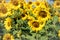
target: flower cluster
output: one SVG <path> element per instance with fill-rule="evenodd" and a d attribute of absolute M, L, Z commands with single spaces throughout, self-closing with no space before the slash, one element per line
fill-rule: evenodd
<path fill-rule="evenodd" d="M 48 4 L 50 3 L 46 0 L 37 0 L 31 1 L 33 0 L 27 0 L 29 2 L 26 2 L 26 0 L 10 0 L 8 2 L 5 0 L 0 0 L 0 40 L 56 40 L 54 39 L 59 40 L 60 40 L 60 1 L 58 0 L 53 0 L 53 4 Z"/>

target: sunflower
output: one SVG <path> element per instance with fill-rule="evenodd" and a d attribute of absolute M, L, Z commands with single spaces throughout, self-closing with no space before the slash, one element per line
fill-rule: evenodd
<path fill-rule="evenodd" d="M 5 17 L 9 15 L 12 15 L 9 7 L 5 4 L 0 4 L 0 17 Z"/>
<path fill-rule="evenodd" d="M 32 3 L 32 7 L 31 8 L 33 12 L 36 8 L 39 8 L 37 7 L 41 4 L 40 3 L 39 1 L 36 1 Z"/>
<path fill-rule="evenodd" d="M 27 4 L 27 9 L 32 10 L 33 2 L 31 1 L 29 1 L 25 4 Z"/>
<path fill-rule="evenodd" d="M 20 1 L 18 0 L 10 0 L 9 4 L 11 8 L 12 9 L 17 10 L 20 6 Z"/>
<path fill-rule="evenodd" d="M 27 8 L 27 6 L 26 2 L 20 2 L 20 8 L 25 9 Z"/>
<path fill-rule="evenodd" d="M 32 7 L 32 5 L 27 5 L 27 9 L 29 10 L 33 10 Z"/>
<path fill-rule="evenodd" d="M 20 15 L 21 19 L 24 20 L 26 19 L 28 15 L 26 10 L 22 10 L 21 12 L 22 12 Z"/>
<path fill-rule="evenodd" d="M 60 29 L 58 32 L 58 37 L 60 37 Z"/>
<path fill-rule="evenodd" d="M 5 0 L 4 5 L 9 6 L 7 8 L 11 10 L 11 7 L 10 0 L 6 1 L 8 0 Z"/>
<path fill-rule="evenodd" d="M 33 13 L 35 15 L 37 14 L 35 13 L 41 9 L 41 8 L 37 6 L 34 10 Z"/>
<path fill-rule="evenodd" d="M 21 13 L 21 17 L 24 21 L 27 17 L 27 15 L 23 13 L 22 15 Z"/>
<path fill-rule="evenodd" d="M 38 3 L 40 8 L 44 8 L 45 10 L 45 8 L 48 9 L 49 9 L 49 6 L 47 1 L 45 0 L 42 0 L 40 1 L 37 2 L 37 5 Z"/>
<path fill-rule="evenodd" d="M 51 9 L 49 8 L 45 8 L 47 7 L 43 8 L 42 8 L 38 6 L 37 5 L 33 12 L 34 14 L 41 10 L 45 10 L 49 11 Z"/>
<path fill-rule="evenodd" d="M 8 33 L 3 36 L 3 40 L 14 40 L 14 36 L 9 33 Z"/>
<path fill-rule="evenodd" d="M 28 5 L 30 5 L 34 2 L 30 1 L 29 0 Z"/>
<path fill-rule="evenodd" d="M 41 1 L 39 7 L 42 8 L 48 8 L 48 3 L 45 1 Z"/>
<path fill-rule="evenodd" d="M 33 2 L 36 6 L 39 6 L 40 5 L 40 1 L 37 1 Z"/>
<path fill-rule="evenodd" d="M 39 21 L 41 19 L 46 21 L 47 20 L 51 18 L 50 12 L 48 10 L 44 9 L 38 9 L 35 13 L 33 11 L 33 14 L 35 14 L 35 15 L 38 19 Z"/>
<path fill-rule="evenodd" d="M 8 19 L 7 17 L 5 21 L 4 22 L 4 26 L 7 31 L 8 31 L 12 28 L 11 25 L 12 19 L 8 17 Z"/>
<path fill-rule="evenodd" d="M 44 28 L 45 22 L 44 21 L 32 20 L 28 22 L 28 24 L 32 30 L 38 32 L 36 31 L 42 30 L 43 26 Z"/>
<path fill-rule="evenodd" d="M 0 3 L 4 3 L 6 1 L 4 0 L 0 0 Z"/>
<path fill-rule="evenodd" d="M 54 1 L 53 7 L 56 8 L 60 8 L 60 1 Z"/>

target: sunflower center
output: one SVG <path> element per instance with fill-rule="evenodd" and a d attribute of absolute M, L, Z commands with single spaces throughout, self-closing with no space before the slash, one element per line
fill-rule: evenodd
<path fill-rule="evenodd" d="M 34 21 L 33 23 L 32 23 L 34 27 L 38 28 L 39 27 L 39 23 Z"/>
<path fill-rule="evenodd" d="M 12 23 L 8 22 L 8 26 L 12 25 L 10 24 Z"/>
<path fill-rule="evenodd" d="M 40 3 L 38 2 L 36 2 L 36 4 L 38 7 Z"/>
<path fill-rule="evenodd" d="M 28 15 L 27 11 L 25 10 L 22 11 L 27 15 Z"/>
<path fill-rule="evenodd" d="M 16 0 L 11 0 L 13 4 L 13 5 L 17 6 L 18 5 L 18 1 Z"/>
<path fill-rule="evenodd" d="M 0 0 L 0 3 L 2 3 L 2 0 Z"/>
<path fill-rule="evenodd" d="M 11 37 L 7 37 L 7 39 L 5 40 L 11 40 Z"/>
<path fill-rule="evenodd" d="M 20 8 L 23 8 L 23 3 L 20 3 L 21 7 L 20 5 Z"/>
<path fill-rule="evenodd" d="M 12 40 L 9 38 L 7 38 L 7 40 Z"/>
<path fill-rule="evenodd" d="M 30 4 L 32 4 L 31 0 L 29 3 Z"/>
<path fill-rule="evenodd" d="M 40 23 L 42 26 L 44 22 L 40 22 Z"/>
<path fill-rule="evenodd" d="M 40 16 L 44 18 L 48 15 L 47 14 L 45 11 L 40 11 L 39 13 L 39 17 Z"/>
<path fill-rule="evenodd" d="M 57 2 L 56 6 L 57 4 L 59 7 L 60 3 L 60 2 Z"/>
<path fill-rule="evenodd" d="M 7 8 L 3 6 L 0 8 L 0 11 L 5 14 L 7 12 Z"/>
<path fill-rule="evenodd" d="M 28 6 L 28 9 L 30 9 L 30 6 Z"/>
<path fill-rule="evenodd" d="M 25 17 L 25 14 L 22 14 L 21 17 Z"/>

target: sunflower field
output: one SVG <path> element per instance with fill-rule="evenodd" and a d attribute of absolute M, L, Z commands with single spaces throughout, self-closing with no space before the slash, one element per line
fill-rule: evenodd
<path fill-rule="evenodd" d="M 60 40 L 60 0 L 0 0 L 0 40 Z"/>

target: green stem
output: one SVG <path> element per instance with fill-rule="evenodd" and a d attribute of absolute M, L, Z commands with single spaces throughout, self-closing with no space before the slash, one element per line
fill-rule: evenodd
<path fill-rule="evenodd" d="M 38 33 L 36 31 L 36 40 L 38 40 Z"/>

